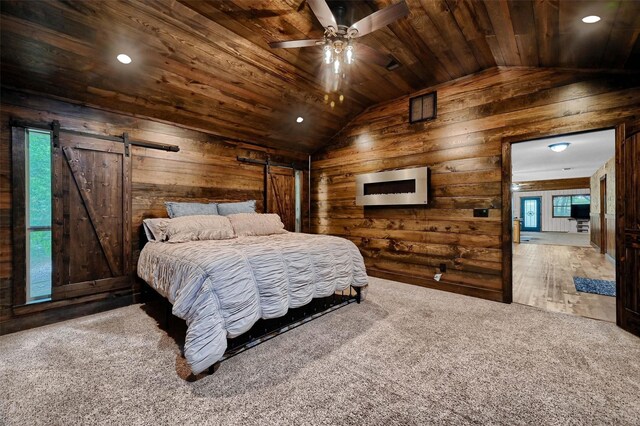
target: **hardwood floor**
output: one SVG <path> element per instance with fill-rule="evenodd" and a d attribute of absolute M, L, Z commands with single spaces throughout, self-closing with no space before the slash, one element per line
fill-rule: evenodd
<path fill-rule="evenodd" d="M 573 281 L 573 275 L 596 279 L 615 280 L 615 266 L 592 247 L 527 244 L 514 244 L 513 255 L 513 302 L 533 306 L 552 311 L 563 312 L 586 317 L 615 322 L 616 318 L 615 297 L 577 292 Z"/>
<path fill-rule="evenodd" d="M 590 234 L 588 233 L 549 232 L 521 232 L 521 243 L 524 244 L 560 245 L 568 246 L 591 247 L 590 238 Z"/>

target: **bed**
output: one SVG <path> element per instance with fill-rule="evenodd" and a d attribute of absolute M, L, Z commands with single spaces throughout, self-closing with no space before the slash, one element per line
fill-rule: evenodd
<path fill-rule="evenodd" d="M 187 321 L 187 329 L 184 348 L 184 355 L 194 374 L 201 373 L 224 357 L 228 340 L 246 333 L 257 321 L 281 317 L 289 310 L 308 304 L 315 298 L 326 297 L 351 287 L 360 288 L 367 285 L 367 277 L 363 259 L 358 249 L 351 241 L 333 236 L 293 233 L 282 230 L 278 234 L 253 236 L 241 235 L 226 239 L 212 239 L 178 242 L 149 242 L 142 248 L 137 269 L 138 275 L 172 304 L 172 314 Z"/>

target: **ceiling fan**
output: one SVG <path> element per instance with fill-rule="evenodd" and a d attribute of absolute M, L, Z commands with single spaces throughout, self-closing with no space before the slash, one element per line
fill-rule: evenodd
<path fill-rule="evenodd" d="M 353 40 L 382 28 L 408 15 L 409 10 L 404 0 L 375 12 L 350 25 L 344 25 L 343 19 L 337 20 L 329 6 L 326 0 L 305 0 L 325 30 L 323 38 L 272 42 L 268 44 L 272 48 L 296 48 L 316 46 L 323 46 L 323 56 L 325 64 L 333 64 L 333 69 L 336 74 L 340 74 L 342 64 L 351 64 L 355 58 L 355 52 Z M 401 66 L 393 56 L 381 53 L 363 44 L 357 44 L 358 56 L 368 61 L 392 70 Z M 341 19 L 345 8 L 345 5 L 340 5 L 337 10 Z"/>

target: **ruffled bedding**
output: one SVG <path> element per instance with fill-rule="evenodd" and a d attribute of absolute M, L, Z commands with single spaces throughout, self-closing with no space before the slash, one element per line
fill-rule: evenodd
<path fill-rule="evenodd" d="M 226 240 L 193 241 L 173 244 L 156 242 L 147 243 L 141 252 L 138 267 L 138 275 L 172 303 L 174 315 L 185 320 L 188 326 L 184 350 L 185 357 L 195 375 L 202 372 L 221 358 L 226 350 L 228 337 L 233 338 L 249 330 L 257 320 L 284 316 L 288 309 L 302 306 L 310 302 L 312 298 L 325 297 L 352 286 L 361 287 L 367 285 L 367 276 L 362 256 L 356 246 L 349 240 L 331 236 L 293 233 L 256 237 L 242 237 Z"/>

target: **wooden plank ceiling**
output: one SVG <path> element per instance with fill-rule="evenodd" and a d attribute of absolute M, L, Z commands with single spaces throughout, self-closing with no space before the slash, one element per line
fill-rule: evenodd
<path fill-rule="evenodd" d="M 507 1 L 447 0 L 408 0 L 410 16 L 357 41 L 394 56 L 403 66 L 392 71 L 376 65 L 356 61 L 339 91 L 331 91 L 319 47 L 295 49 L 269 49 L 268 42 L 322 36 L 322 28 L 304 0 L 237 0 L 15 1 L 1 1 L 1 64 L 2 85 L 144 117 L 149 117 L 261 145 L 310 152 L 320 148 L 355 116 L 369 106 L 424 88 L 496 66 L 519 66 L 611 69 L 640 69 L 640 1 L 511 0 Z M 381 0 L 373 2 L 346 2 L 355 20 L 398 0 Z M 592 14 L 601 15 L 602 21 L 593 25 L 582 24 L 581 17 Z M 129 53 L 134 63 L 125 66 L 114 60 L 117 53 Z M 301 125 L 294 121 L 299 115 L 306 119 Z"/>

